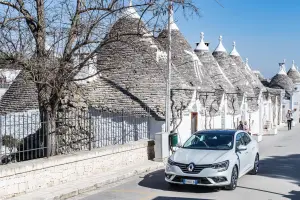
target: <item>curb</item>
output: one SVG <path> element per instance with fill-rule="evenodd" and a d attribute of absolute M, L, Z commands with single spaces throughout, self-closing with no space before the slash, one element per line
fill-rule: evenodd
<path fill-rule="evenodd" d="M 151 162 L 151 165 L 142 167 L 139 168 L 128 172 L 124 174 L 117 173 L 116 177 L 113 173 L 112 175 L 108 177 L 104 177 L 104 179 L 100 179 L 96 181 L 90 181 L 86 180 L 81 183 L 83 184 L 77 185 L 72 185 L 72 187 L 59 190 L 60 191 L 46 193 L 40 193 L 36 190 L 37 194 L 33 194 L 28 193 L 27 195 L 31 195 L 30 199 L 33 200 L 64 200 L 95 190 L 100 189 L 105 186 L 111 184 L 133 177 L 133 176 L 163 168 L 164 167 L 164 163 L 160 162 L 153 162 L 153 165 Z M 19 200 L 27 198 L 25 193 L 25 195 L 21 195 L 16 197 L 11 198 L 11 200 Z"/>

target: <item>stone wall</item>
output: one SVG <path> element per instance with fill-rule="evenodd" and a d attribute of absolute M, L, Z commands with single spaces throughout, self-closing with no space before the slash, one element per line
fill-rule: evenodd
<path fill-rule="evenodd" d="M 6 199 L 13 196 L 34 191 L 41 188 L 45 188 L 69 182 L 88 176 L 119 169 L 128 165 L 142 162 L 154 158 L 154 141 L 143 140 L 142 141 L 134 142 L 123 145 L 119 145 L 97 149 L 90 151 L 83 151 L 75 153 L 71 155 L 62 155 L 48 158 L 44 158 L 1 166 L 0 177 L 0 199 Z"/>

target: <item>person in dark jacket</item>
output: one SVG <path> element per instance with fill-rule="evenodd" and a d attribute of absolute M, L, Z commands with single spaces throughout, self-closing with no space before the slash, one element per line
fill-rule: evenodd
<path fill-rule="evenodd" d="M 241 120 L 237 129 L 240 130 L 244 130 L 244 125 L 242 121 Z"/>
<path fill-rule="evenodd" d="M 286 115 L 287 120 L 288 130 L 291 130 L 293 118 L 293 112 L 289 109 Z"/>

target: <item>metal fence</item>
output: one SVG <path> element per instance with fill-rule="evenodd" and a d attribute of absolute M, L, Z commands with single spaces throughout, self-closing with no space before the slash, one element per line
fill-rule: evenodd
<path fill-rule="evenodd" d="M 94 148 L 99 148 L 112 145 L 123 144 L 133 141 L 150 138 L 150 116 L 149 112 L 139 111 L 128 113 L 124 110 L 119 112 L 108 112 L 103 110 L 91 109 L 88 111 L 71 111 L 58 114 L 55 121 L 51 122 L 43 120 L 45 118 L 37 111 L 30 111 L 22 113 L 16 113 L 0 116 L 0 152 L 1 164 L 12 162 L 17 162 L 39 158 L 49 156 L 49 150 L 51 146 L 52 155 L 65 154 L 76 151 L 86 150 L 90 150 Z"/>

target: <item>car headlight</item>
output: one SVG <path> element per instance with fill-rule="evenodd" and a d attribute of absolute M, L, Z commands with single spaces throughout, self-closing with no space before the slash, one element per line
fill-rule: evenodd
<path fill-rule="evenodd" d="M 229 165 L 229 161 L 227 160 L 219 163 L 212 164 L 212 166 L 210 166 L 214 169 L 217 169 L 219 172 L 224 171 L 226 171 L 228 169 Z"/>
<path fill-rule="evenodd" d="M 174 165 L 176 163 L 174 161 L 169 158 L 168 159 L 168 164 L 170 165 Z"/>

